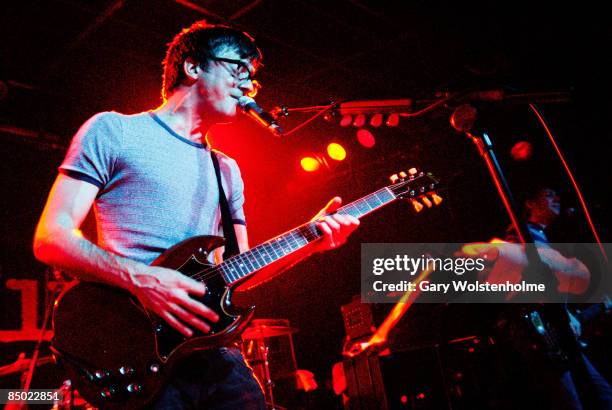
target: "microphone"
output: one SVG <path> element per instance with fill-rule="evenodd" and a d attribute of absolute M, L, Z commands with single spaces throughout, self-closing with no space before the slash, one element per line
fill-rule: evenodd
<path fill-rule="evenodd" d="M 253 98 L 247 96 L 243 96 L 238 99 L 238 105 L 242 108 L 243 112 L 258 123 L 272 132 L 274 136 L 279 137 L 283 134 L 283 131 L 276 121 L 275 117 L 271 114 L 265 111 L 260 107 L 257 104 Z"/>

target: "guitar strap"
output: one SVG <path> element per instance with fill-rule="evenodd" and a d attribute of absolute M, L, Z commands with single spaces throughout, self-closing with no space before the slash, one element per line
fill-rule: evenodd
<path fill-rule="evenodd" d="M 213 150 L 211 150 L 211 155 L 218 185 L 220 202 L 220 207 L 222 218 L 222 223 L 225 240 L 225 250 L 223 256 L 224 260 L 239 253 L 239 249 L 236 235 L 232 220 L 228 201 L 227 200 L 221 180 L 221 173 L 219 163 L 217 156 Z"/>

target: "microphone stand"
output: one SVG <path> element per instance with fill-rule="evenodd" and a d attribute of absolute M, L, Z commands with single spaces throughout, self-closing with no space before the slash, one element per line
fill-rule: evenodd
<path fill-rule="evenodd" d="M 490 176 L 521 243 L 523 245 L 528 263 L 524 273 L 526 278 L 545 284 L 547 294 L 555 294 L 560 283 L 548 265 L 543 262 L 537 250 L 525 219 L 521 217 L 516 203 L 501 166 L 496 157 L 492 142 L 488 134 L 484 132 L 475 135 L 471 132 L 476 118 L 476 109 L 467 103 L 455 109 L 451 117 L 451 125 L 458 131 L 465 133 L 474 144 L 485 163 Z M 556 303 L 544 303 L 544 310 L 555 323 L 561 326 L 560 331 L 560 338 L 569 349 L 568 353 L 575 357 L 578 350 L 571 329 L 567 312 L 564 307 Z"/>

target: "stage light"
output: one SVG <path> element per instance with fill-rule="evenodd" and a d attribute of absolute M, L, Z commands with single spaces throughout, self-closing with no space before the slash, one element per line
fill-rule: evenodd
<path fill-rule="evenodd" d="M 397 114 L 390 114 L 385 123 L 387 127 L 394 127 L 398 125 L 399 123 L 399 115 Z"/>
<path fill-rule="evenodd" d="M 330 158 L 331 158 L 337 161 L 341 161 L 345 159 L 347 155 L 345 149 L 340 144 L 336 143 L 330 143 L 327 148 L 327 152 Z"/>
<path fill-rule="evenodd" d="M 340 121 L 340 126 L 344 127 L 348 127 L 352 122 L 352 117 L 350 114 L 346 114 L 344 115 L 343 115 Z"/>
<path fill-rule="evenodd" d="M 383 121 L 383 117 L 382 114 L 378 113 L 372 116 L 370 120 L 370 125 L 373 127 L 379 127 L 381 126 Z"/>
<path fill-rule="evenodd" d="M 525 161 L 531 158 L 533 151 L 533 145 L 526 141 L 518 141 L 511 149 L 511 157 L 516 161 Z"/>
<path fill-rule="evenodd" d="M 318 160 L 312 157 L 303 157 L 300 162 L 300 164 L 303 170 L 307 172 L 313 172 L 318 170 L 320 166 L 320 164 Z"/>
<path fill-rule="evenodd" d="M 372 148 L 375 144 L 375 138 L 373 134 L 368 130 L 366 129 L 361 129 L 357 131 L 357 139 L 360 144 L 366 148 Z"/>
<path fill-rule="evenodd" d="M 363 114 L 358 114 L 353 122 L 353 126 L 356 127 L 362 127 L 365 125 L 366 119 L 365 115 Z"/>

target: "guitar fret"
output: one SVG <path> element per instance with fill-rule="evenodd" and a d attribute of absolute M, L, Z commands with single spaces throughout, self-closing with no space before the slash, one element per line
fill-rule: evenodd
<path fill-rule="evenodd" d="M 250 270 L 248 266 L 248 262 L 244 256 L 244 254 L 239 254 L 235 256 L 238 262 L 238 266 L 240 267 L 241 273 L 243 269 L 246 271 L 240 276 L 246 276 L 246 274 L 250 273 Z"/>
<path fill-rule="evenodd" d="M 252 262 L 251 258 L 249 258 L 250 252 L 246 252 L 241 254 L 243 262 L 249 272 L 249 273 L 254 271 L 257 270 L 257 269 L 253 263 Z"/>
<path fill-rule="evenodd" d="M 259 265 L 258 268 L 264 267 L 266 263 L 265 264 L 265 259 L 263 259 L 258 246 L 256 246 L 256 247 L 252 249 L 252 251 L 256 260 L 256 261 L 258 264 Z"/>
<path fill-rule="evenodd" d="M 234 264 L 238 273 L 238 278 L 240 278 L 248 274 L 248 271 L 246 271 L 244 265 L 241 260 L 240 255 L 236 255 L 239 257 L 235 257 L 234 260 L 235 263 Z"/>
<path fill-rule="evenodd" d="M 233 279 L 230 273 L 226 264 L 220 264 L 219 267 L 223 278 L 226 283 L 230 283 L 234 281 L 236 279 Z"/>
<path fill-rule="evenodd" d="M 230 259 L 230 264 L 232 271 L 232 273 L 235 278 L 235 280 L 240 278 L 242 275 L 241 267 L 240 267 L 238 258 L 233 257 L 235 258 Z"/>
<path fill-rule="evenodd" d="M 285 252 L 285 248 L 283 244 L 283 240 L 282 237 L 278 237 L 275 241 L 275 244 L 279 250 L 281 254 L 281 258 L 282 257 L 288 254 Z"/>
<path fill-rule="evenodd" d="M 282 235 L 267 241 L 242 254 L 236 255 L 222 263 L 220 270 L 225 280 L 229 283 L 234 282 L 296 251 L 323 236 L 323 232 L 319 230 L 315 222 L 308 222 Z M 342 207 L 336 212 L 359 218 L 372 212 L 377 209 L 398 198 L 404 191 L 415 188 L 403 183 L 383 188 Z M 435 180 L 428 186 L 433 189 Z"/>
<path fill-rule="evenodd" d="M 271 258 L 273 262 L 274 261 L 278 259 L 278 255 L 275 250 L 272 242 L 270 241 L 267 242 L 263 244 L 265 245 L 267 251 L 271 254 Z"/>
<path fill-rule="evenodd" d="M 382 201 L 380 201 L 376 195 L 369 194 L 367 198 L 368 203 L 371 208 L 374 209 L 382 205 Z"/>
<path fill-rule="evenodd" d="M 347 205 L 342 211 L 343 215 L 345 213 L 357 218 L 361 216 L 361 214 L 356 205 L 350 204 L 351 205 Z"/>
<path fill-rule="evenodd" d="M 367 214 L 370 210 L 371 212 L 371 208 L 369 205 L 364 199 L 361 199 L 357 201 L 356 200 L 355 204 L 357 208 L 361 213 L 363 215 Z"/>
<path fill-rule="evenodd" d="M 380 190 L 375 193 L 376 197 L 380 199 L 383 205 L 393 200 L 394 198 L 390 192 L 385 188 L 385 189 Z"/>
<path fill-rule="evenodd" d="M 266 248 L 265 244 L 264 244 L 257 247 L 260 253 L 263 253 L 264 257 L 264 261 L 267 263 L 271 263 L 273 261 L 273 257 L 269 254 Z"/>

